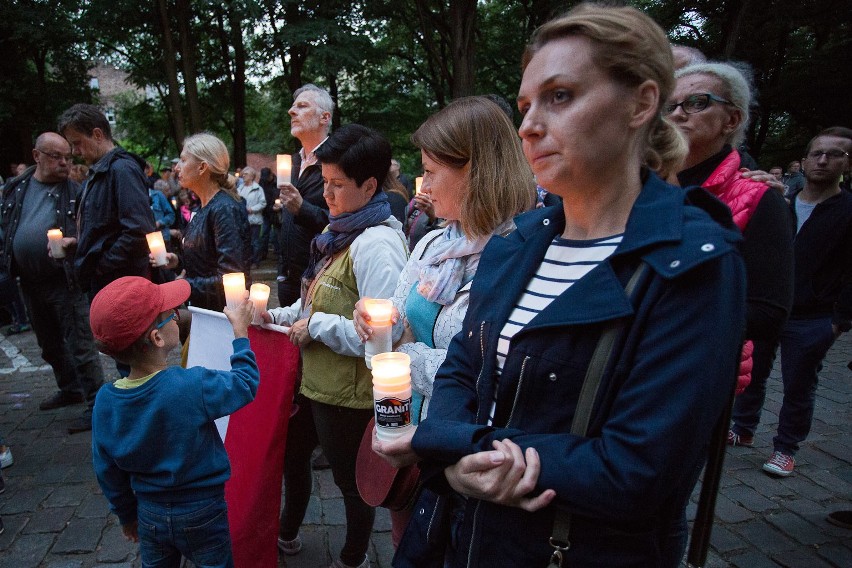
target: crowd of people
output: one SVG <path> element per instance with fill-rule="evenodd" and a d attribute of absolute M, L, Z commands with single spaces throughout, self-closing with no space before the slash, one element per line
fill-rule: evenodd
<path fill-rule="evenodd" d="M 92 105 L 76 104 L 34 142 L 33 161 L 3 185 L 0 225 L 3 298 L 14 307 L 13 330 L 32 326 L 59 390 L 39 405 L 43 411 L 86 401 L 87 409 L 68 431 L 93 430 L 95 472 L 127 538 L 140 542 L 145 565 L 176 566 L 181 554 L 199 566 L 232 566 L 224 504 L 227 457 L 211 421 L 252 401 L 259 375 L 247 336 L 253 305 L 226 308 L 222 274 L 250 271 L 275 250 L 279 306 L 257 315 L 264 321 L 289 327 L 289 340 L 301 350 L 300 383 L 288 429 L 278 549 L 289 556 L 304 547 L 299 533 L 311 492 L 311 454 L 320 445 L 344 498 L 346 539 L 333 568 L 365 567 L 375 511 L 360 496 L 355 469 L 363 433 L 374 415 L 372 385 L 364 348 L 374 332 L 364 298 L 393 300 L 392 348 L 411 357 L 413 429 L 391 441 L 373 435 L 372 450 L 396 469 L 419 464 L 419 488 L 407 506 L 392 512 L 394 566 L 678 566 L 687 543 L 686 505 L 705 462 L 713 428 L 733 403 L 729 446 L 753 445 L 770 372 L 779 345 L 784 395 L 772 453 L 761 468 L 776 478 L 793 474 L 797 450 L 810 431 L 820 363 L 837 336 L 852 329 L 852 196 L 840 183 L 848 183 L 852 130 L 837 126 L 817 131 L 797 161 L 761 172 L 742 146 L 753 102 L 749 70 L 734 62 L 711 62 L 693 49 L 670 45 L 661 27 L 635 8 L 582 5 L 538 28 L 523 54 L 517 131 L 511 109 L 491 95 L 457 99 L 427 119 L 410 138 L 421 154 L 424 182 L 416 193 L 381 132 L 352 123 L 331 132 L 334 102 L 326 90 L 309 83 L 293 93 L 291 133 L 300 145 L 288 180 L 248 167 L 233 176 L 226 144 L 208 132 L 186 137 L 177 162 L 155 175 L 153 167 L 116 144 L 104 113 Z M 187 305 L 225 312 L 235 332 L 231 372 L 169 368 L 168 351 L 189 343 Z M 195 538 L 163 536 L 160 524 L 187 525 L 190 519 L 205 521 Z M 145 234 L 160 231 L 169 250 L 163 267 L 149 254 Z M 120 379 L 105 381 L 97 351 L 113 356 Z M 150 437 L 166 428 L 170 441 L 152 453 Z M 135 307 L 122 315 L 106 308 L 118 301 Z M 61 229 L 58 246 L 48 244 L 47 231 Z M 28 310 L 17 301 L 19 282 Z"/>

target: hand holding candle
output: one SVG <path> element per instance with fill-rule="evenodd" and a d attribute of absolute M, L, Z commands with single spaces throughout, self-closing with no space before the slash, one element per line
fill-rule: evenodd
<path fill-rule="evenodd" d="M 391 300 L 385 299 L 379 299 L 365 298 L 362 303 L 370 318 L 370 326 L 373 330 L 371 335 L 365 344 L 365 360 L 368 368 L 371 368 L 371 358 L 375 355 L 392 351 L 392 322 L 393 304 Z"/>
<path fill-rule="evenodd" d="M 260 283 L 256 283 L 251 286 L 250 291 L 250 299 L 255 306 L 255 315 L 252 321 L 252 325 L 260 325 L 263 323 L 262 314 L 266 309 L 270 292 L 270 286 Z"/>
<path fill-rule="evenodd" d="M 61 229 L 52 229 L 47 231 L 48 242 L 52 258 L 56 259 L 60 259 L 66 256 L 63 246 L 63 234 Z"/>
<path fill-rule="evenodd" d="M 161 267 L 167 264 L 166 250 L 163 237 L 161 231 L 156 231 L 151 233 L 146 234 L 146 236 L 151 254 L 155 260 L 154 266 Z"/>
<path fill-rule="evenodd" d="M 376 434 L 379 440 L 391 440 L 403 435 L 412 428 L 411 419 L 411 395 L 410 356 L 404 353 L 391 353 L 378 354 L 372 358 L 373 389 L 374 395 L 374 409 L 376 424 Z"/>
<path fill-rule="evenodd" d="M 222 275 L 227 307 L 233 310 L 242 303 L 245 296 L 246 289 L 245 284 L 245 275 L 242 273 L 230 273 Z"/>

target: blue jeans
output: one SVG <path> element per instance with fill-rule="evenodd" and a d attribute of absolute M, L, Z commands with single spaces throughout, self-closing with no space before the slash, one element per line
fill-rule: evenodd
<path fill-rule="evenodd" d="M 753 357 L 754 364 L 751 383 L 735 400 L 733 411 L 733 431 L 741 435 L 753 435 L 759 422 L 766 392 L 766 385 L 779 343 L 781 352 L 781 368 L 784 393 L 777 433 L 773 440 L 774 450 L 789 455 L 795 455 L 799 448 L 799 444 L 806 439 L 812 423 L 815 395 L 823 359 L 834 341 L 830 317 L 811 319 L 790 319 L 782 330 L 778 343 L 756 341 Z"/>
<path fill-rule="evenodd" d="M 160 503 L 140 500 L 138 506 L 138 531 L 142 564 L 143 568 L 178 568 L 183 555 L 198 568 L 230 568 L 234 566 L 232 555 L 226 504 L 223 497 L 214 497 L 197 501 L 174 503 Z"/>

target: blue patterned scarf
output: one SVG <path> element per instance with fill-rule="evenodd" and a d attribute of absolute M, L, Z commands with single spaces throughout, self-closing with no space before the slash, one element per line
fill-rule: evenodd
<path fill-rule="evenodd" d="M 378 225 L 390 217 L 392 213 L 387 195 L 382 191 L 377 191 L 368 203 L 357 211 L 336 216 L 330 215 L 328 229 L 311 240 L 309 265 L 302 277 L 302 307 L 306 306 L 306 300 L 305 295 L 307 290 L 326 260 L 338 252 L 345 249 L 368 228 Z"/>

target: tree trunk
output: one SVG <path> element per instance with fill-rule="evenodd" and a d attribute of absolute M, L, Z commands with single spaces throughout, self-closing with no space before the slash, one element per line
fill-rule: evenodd
<path fill-rule="evenodd" d="M 743 0 L 737 3 L 737 7 L 735 12 L 731 18 L 726 22 L 726 33 L 724 37 L 724 43 L 722 51 L 722 60 L 729 60 L 733 56 L 740 33 L 744 16 L 749 8 L 751 0 Z"/>
<path fill-rule="evenodd" d="M 778 30 L 778 36 L 772 66 L 769 70 L 768 86 L 770 91 L 774 93 L 778 93 L 780 89 L 782 69 L 786 60 L 787 47 L 791 24 L 789 18 L 782 17 Z M 759 157 L 763 146 L 768 135 L 774 108 L 772 101 L 764 100 L 763 105 L 760 126 L 756 133 L 754 141 L 752 145 L 754 150 L 755 158 Z"/>
<path fill-rule="evenodd" d="M 189 125 L 190 133 L 195 133 L 203 130 L 197 83 L 197 76 L 195 60 L 195 48 L 191 37 L 190 22 L 192 16 L 189 0 L 177 0 L 177 13 L 182 69 L 186 99 L 189 115 Z"/>
<path fill-rule="evenodd" d="M 175 62 L 177 55 L 174 45 L 166 0 L 157 0 L 157 8 L 162 35 L 161 39 L 164 52 L 163 62 L 166 72 L 169 90 L 167 102 L 170 112 L 170 126 L 173 138 L 177 147 L 181 148 L 185 134 L 185 127 L 184 116 L 181 102 L 177 71 Z"/>
<path fill-rule="evenodd" d="M 234 138 L 233 142 L 234 166 L 240 168 L 246 166 L 246 112 L 245 108 L 246 90 L 246 53 L 242 30 L 240 25 L 241 17 L 234 3 L 230 3 L 228 7 L 228 13 L 231 35 L 231 40 L 234 51 L 234 64 L 232 90 L 232 99 L 234 114 Z"/>
<path fill-rule="evenodd" d="M 475 45 L 474 38 L 476 15 L 476 0 L 450 0 L 450 11 L 451 33 L 450 44 L 452 52 L 453 72 L 451 90 L 453 99 L 474 94 L 475 56 Z"/>
<path fill-rule="evenodd" d="M 329 87 L 328 92 L 335 104 L 336 109 L 332 116 L 332 130 L 335 130 L 341 126 L 341 115 L 339 105 L 337 104 L 338 98 L 338 86 L 337 77 L 335 74 L 329 73 L 326 77 Z"/>

